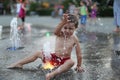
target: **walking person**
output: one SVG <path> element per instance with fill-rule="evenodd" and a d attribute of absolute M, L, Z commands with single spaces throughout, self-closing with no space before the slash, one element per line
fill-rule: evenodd
<path fill-rule="evenodd" d="M 80 1 L 80 5 L 81 5 L 79 8 L 80 13 L 79 11 L 80 15 L 80 25 L 81 23 L 80 27 L 84 30 L 87 30 L 85 29 L 87 20 L 88 14 L 88 9 L 86 5 L 86 2 L 84 1 Z"/>
<path fill-rule="evenodd" d="M 22 21 L 22 25 L 19 26 L 20 31 L 21 30 L 24 30 L 25 19 L 26 15 L 26 9 L 27 11 L 26 6 L 26 5 L 28 2 L 28 0 L 22 0 L 21 3 L 20 11 L 19 12 L 18 16 L 21 20 Z"/>
<path fill-rule="evenodd" d="M 16 2 L 16 13 L 17 19 L 19 17 L 19 13 L 21 8 L 21 1 L 20 0 L 16 0 L 17 4 Z"/>
<path fill-rule="evenodd" d="M 116 27 L 114 31 L 119 32 L 120 30 L 120 0 L 114 0 L 113 8 L 114 18 L 114 22 Z"/>
<path fill-rule="evenodd" d="M 95 1 L 91 7 L 90 17 L 90 21 L 94 26 L 96 24 L 97 18 L 97 13 L 98 9 L 97 4 Z"/>

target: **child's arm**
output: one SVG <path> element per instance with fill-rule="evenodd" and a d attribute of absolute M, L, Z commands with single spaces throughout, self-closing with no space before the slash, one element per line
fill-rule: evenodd
<path fill-rule="evenodd" d="M 75 45 L 77 59 L 77 65 L 75 69 L 76 71 L 80 71 L 80 72 L 84 71 L 81 66 L 82 62 L 82 55 L 80 45 L 78 38 L 76 36 L 76 47 Z"/>
<path fill-rule="evenodd" d="M 22 7 L 26 12 L 27 8 L 26 10 L 25 4 L 22 4 Z"/>
<path fill-rule="evenodd" d="M 76 45 L 75 46 L 77 59 L 77 66 L 81 67 L 79 66 L 81 66 L 82 58 L 81 50 L 80 45 L 78 40 L 76 40 Z"/>
<path fill-rule="evenodd" d="M 63 16 L 63 20 L 62 20 L 60 24 L 59 22 L 59 24 L 56 28 L 54 32 L 55 35 L 60 36 L 61 34 L 61 30 L 64 25 L 68 22 L 68 14 L 64 14 Z"/>

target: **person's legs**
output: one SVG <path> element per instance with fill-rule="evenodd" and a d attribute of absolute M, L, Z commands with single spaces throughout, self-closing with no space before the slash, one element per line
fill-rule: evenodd
<path fill-rule="evenodd" d="M 36 52 L 36 53 L 30 56 L 18 61 L 19 62 L 14 63 L 7 67 L 10 68 L 22 68 L 24 64 L 26 64 L 34 61 L 38 58 L 39 58 L 43 59 L 43 55 L 42 52 Z"/>
<path fill-rule="evenodd" d="M 21 18 L 22 22 L 22 25 L 24 29 L 25 20 L 25 17 Z"/>
<path fill-rule="evenodd" d="M 25 34 L 26 33 L 25 24 L 25 17 L 22 17 L 21 19 L 22 23 L 19 28 L 19 29 L 21 32 L 21 33 Z"/>
<path fill-rule="evenodd" d="M 119 32 L 120 31 L 120 27 L 118 26 L 117 25 L 114 31 Z"/>
<path fill-rule="evenodd" d="M 118 13 L 115 11 L 114 12 L 114 22 L 116 26 L 115 30 L 113 30 L 117 32 L 120 31 L 120 26 L 119 28 L 120 22 L 119 24 L 120 20 L 119 18 L 120 18 Z"/>
<path fill-rule="evenodd" d="M 53 77 L 64 72 L 69 70 L 74 64 L 74 61 L 70 59 L 68 60 L 62 65 L 57 68 L 57 69 L 50 73 L 46 74 L 46 80 L 49 80 Z"/>

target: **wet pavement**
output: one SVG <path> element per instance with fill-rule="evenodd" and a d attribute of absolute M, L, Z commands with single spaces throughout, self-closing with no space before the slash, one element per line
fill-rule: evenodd
<path fill-rule="evenodd" d="M 74 67 L 70 70 L 67 72 L 57 76 L 52 79 L 53 80 L 118 80 L 120 79 L 119 74 L 120 76 L 120 63 L 119 46 L 120 34 L 111 32 L 109 31 L 104 31 L 103 26 L 103 25 L 98 24 L 97 26 L 95 25 L 91 25 L 91 29 L 90 27 L 88 27 L 86 32 L 79 31 L 75 33 L 78 37 L 81 45 L 83 59 L 82 66 L 84 67 L 85 71 L 84 73 L 77 73 L 74 71 Z M 45 75 L 48 71 L 38 68 L 40 64 L 42 64 L 40 59 L 38 59 L 34 62 L 29 64 L 24 65 L 24 67 L 23 69 L 11 70 L 6 68 L 8 65 L 21 59 L 24 58 L 24 57 L 34 53 L 34 52 L 39 51 L 42 49 L 43 43 L 47 42 L 45 41 L 49 41 L 52 43 L 51 47 L 53 51 L 54 49 L 54 42 L 55 38 L 53 35 L 53 28 L 42 26 L 34 26 L 31 33 L 27 33 L 26 35 L 22 36 L 21 43 L 22 44 L 21 47 L 25 47 L 23 49 L 19 49 L 14 51 L 8 50 L 6 49 L 11 46 L 9 38 L 9 34 L 3 35 L 3 39 L 1 40 L 0 41 L 0 51 L 1 49 L 0 56 L 0 80 L 45 80 Z M 76 60 L 75 51 L 73 48 L 72 57 L 75 62 Z M 47 33 L 51 34 L 49 35 L 51 36 L 46 36 Z M 99 27 L 99 32 L 98 30 Z M 102 25 L 102 29 L 101 27 Z"/>

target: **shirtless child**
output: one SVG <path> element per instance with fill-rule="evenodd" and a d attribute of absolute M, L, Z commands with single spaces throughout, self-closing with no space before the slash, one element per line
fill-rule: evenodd
<path fill-rule="evenodd" d="M 82 58 L 80 46 L 78 38 L 74 35 L 73 34 L 76 29 L 78 26 L 78 20 L 74 15 L 64 14 L 63 17 L 62 21 L 59 24 L 56 28 L 54 32 L 54 33 L 56 36 L 55 51 L 54 53 L 51 53 L 51 58 L 50 62 L 51 61 L 53 65 L 57 66 L 58 68 L 47 74 L 46 75 L 46 80 L 49 80 L 55 76 L 62 73 L 67 71 L 71 68 L 72 68 L 75 63 L 74 62 L 71 58 L 71 52 L 73 48 L 74 47 L 75 47 L 77 59 L 77 64 L 75 68 L 75 70 L 79 72 L 83 72 L 84 71 L 82 67 L 81 66 L 82 62 Z M 10 65 L 8 68 L 14 69 L 15 68 L 22 68 L 24 64 L 26 64 L 34 61 L 38 58 L 42 58 L 40 59 L 44 62 L 46 62 L 46 57 L 45 59 L 44 53 L 42 50 L 41 52 L 37 52 L 34 54 L 15 63 Z"/>

